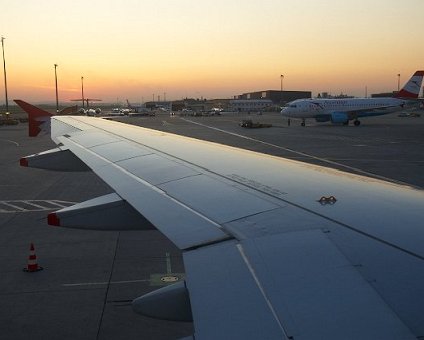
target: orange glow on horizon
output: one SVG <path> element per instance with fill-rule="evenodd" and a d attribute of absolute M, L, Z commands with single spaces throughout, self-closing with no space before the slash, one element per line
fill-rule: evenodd
<path fill-rule="evenodd" d="M 71 3 L 58 3 L 51 0 L 46 0 L 41 13 L 36 2 L 10 3 L 0 26 L 4 35 L 10 97 L 40 101 L 54 101 L 54 63 L 58 64 L 59 99 L 64 101 L 80 96 L 81 76 L 84 76 L 84 92 L 91 97 L 98 97 L 107 102 L 128 99 L 135 102 L 150 100 L 153 94 L 170 99 L 179 99 L 183 97 L 228 98 L 246 92 L 280 88 L 280 74 L 284 74 L 284 90 L 311 90 L 315 96 L 318 92 L 344 93 L 362 96 L 367 85 L 369 93 L 397 90 L 397 73 L 404 83 L 416 69 L 423 69 L 424 47 L 419 42 L 419 24 L 424 7 L 423 0 L 412 0 L 406 5 L 394 0 L 375 0 L 372 4 L 363 0 L 353 3 L 328 0 L 325 4 L 311 3 L 305 0 L 288 0 L 284 2 L 273 0 L 246 0 L 242 7 L 238 3 L 221 0 L 196 2 L 189 0 L 156 2 L 152 1 L 139 2 L 131 0 L 124 3 L 95 0 L 88 3 L 78 0 Z"/>

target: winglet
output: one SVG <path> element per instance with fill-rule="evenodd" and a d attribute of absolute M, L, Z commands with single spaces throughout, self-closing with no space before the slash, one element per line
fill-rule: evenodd
<path fill-rule="evenodd" d="M 421 89 L 421 85 L 423 80 L 424 74 L 424 70 L 419 70 L 414 73 L 414 74 L 404 86 L 396 95 L 397 99 L 398 98 L 417 99 Z"/>
<path fill-rule="evenodd" d="M 19 106 L 28 114 L 29 124 L 29 137 L 35 137 L 43 130 L 45 130 L 45 123 L 49 121 L 50 117 L 54 115 L 41 109 L 26 102 L 16 98 L 15 103 Z M 50 128 L 48 126 L 48 131 Z"/>

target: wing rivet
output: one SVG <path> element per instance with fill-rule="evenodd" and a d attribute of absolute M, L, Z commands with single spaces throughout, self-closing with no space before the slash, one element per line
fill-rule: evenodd
<path fill-rule="evenodd" d="M 322 205 L 324 205 L 331 204 L 331 205 L 336 203 L 337 199 L 333 196 L 329 196 L 329 197 L 322 196 L 317 202 L 318 202 Z"/>

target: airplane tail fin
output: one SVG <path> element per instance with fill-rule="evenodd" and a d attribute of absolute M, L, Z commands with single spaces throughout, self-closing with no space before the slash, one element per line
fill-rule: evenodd
<path fill-rule="evenodd" d="M 397 98 L 416 99 L 417 99 L 421 89 L 421 85 L 423 80 L 424 74 L 424 70 L 419 70 L 421 71 L 416 71 L 414 74 L 404 86 L 396 95 Z"/>
<path fill-rule="evenodd" d="M 16 99 L 15 103 L 20 107 L 28 114 L 29 130 L 29 137 L 36 137 L 41 131 L 50 132 L 50 118 L 53 114 L 32 105 L 24 101 Z"/>

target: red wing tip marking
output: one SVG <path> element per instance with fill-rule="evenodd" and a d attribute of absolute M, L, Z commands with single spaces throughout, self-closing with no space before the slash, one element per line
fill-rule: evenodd
<path fill-rule="evenodd" d="M 24 157 L 20 159 L 20 166 L 27 167 L 28 167 L 28 162 L 27 158 Z"/>
<path fill-rule="evenodd" d="M 52 226 L 60 226 L 60 220 L 56 213 L 49 213 L 47 217 L 48 224 Z"/>

